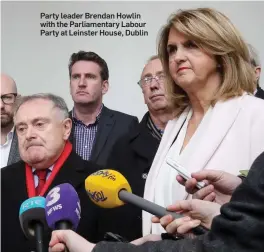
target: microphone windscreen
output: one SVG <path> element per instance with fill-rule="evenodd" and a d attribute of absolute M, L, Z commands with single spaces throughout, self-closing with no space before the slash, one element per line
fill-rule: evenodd
<path fill-rule="evenodd" d="M 28 239 L 36 237 L 35 236 L 35 234 L 34 225 L 37 221 L 43 225 L 44 229 L 47 229 L 47 225 L 45 213 L 45 198 L 43 197 L 37 196 L 39 197 L 33 197 L 26 200 L 21 204 L 19 212 L 19 217 L 20 225 L 23 231 L 23 232 Z"/>
<path fill-rule="evenodd" d="M 86 178 L 85 183 L 85 188 L 88 195 L 91 200 L 97 205 L 104 208 L 112 208 L 124 205 L 124 202 L 120 200 L 118 194 L 120 190 L 124 189 L 129 192 L 131 192 L 131 188 L 128 182 L 122 174 L 114 170 L 104 169 L 106 170 L 100 170 L 92 174 Z"/>
<path fill-rule="evenodd" d="M 68 183 L 64 183 L 57 186 L 50 190 L 46 197 L 45 207 L 46 217 L 47 222 L 49 227 L 54 230 L 57 222 L 64 221 L 70 222 L 74 231 L 77 229 L 80 220 L 81 214 L 81 210 L 80 201 L 77 193 L 73 186 Z"/>
<path fill-rule="evenodd" d="M 183 216 L 178 213 L 172 212 L 167 211 L 164 207 L 160 206 L 145 199 L 136 195 L 132 194 L 130 186 L 128 182 L 123 175 L 116 171 L 112 170 L 99 170 L 86 178 L 85 183 L 85 188 L 90 199 L 97 205 L 104 208 L 114 208 L 122 205 L 126 202 L 134 205 L 145 211 L 157 216 L 161 217 L 170 214 L 175 219 L 179 218 Z M 203 227 L 199 226 L 192 230 L 194 234 L 198 235 L 206 233 L 206 231 Z"/>

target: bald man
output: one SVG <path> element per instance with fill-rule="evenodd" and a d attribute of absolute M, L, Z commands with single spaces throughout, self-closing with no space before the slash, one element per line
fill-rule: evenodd
<path fill-rule="evenodd" d="M 13 117 L 15 102 L 18 97 L 16 84 L 14 80 L 9 76 L 5 74 L 1 74 L 1 132 L 1 168 L 14 163 L 20 160 L 20 157 L 18 147 L 17 136 L 14 129 Z"/>

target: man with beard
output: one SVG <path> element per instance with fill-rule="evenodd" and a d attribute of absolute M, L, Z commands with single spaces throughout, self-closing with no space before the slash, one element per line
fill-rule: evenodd
<path fill-rule="evenodd" d="M 13 113 L 15 105 L 15 102 L 18 96 L 16 84 L 14 80 L 9 76 L 5 74 L 1 74 L 1 168 L 16 162 L 20 160 L 20 156 L 19 154 L 17 141 L 17 137 L 16 133 L 14 129 L 13 117 Z"/>

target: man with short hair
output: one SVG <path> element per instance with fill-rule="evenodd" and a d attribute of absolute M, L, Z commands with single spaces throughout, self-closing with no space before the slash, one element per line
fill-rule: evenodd
<path fill-rule="evenodd" d="M 15 104 L 17 97 L 18 97 L 16 84 L 14 80 L 9 76 L 5 74 L 1 74 L 1 164 L 1 168 L 16 162 L 20 160 L 20 157 L 17 144 L 17 137 L 16 133 L 14 129 L 13 116 Z"/>
<path fill-rule="evenodd" d="M 138 83 L 143 93 L 145 103 L 148 107 L 148 111 L 144 116 L 140 124 L 119 140 L 114 146 L 108 161 L 107 166 L 119 171 L 126 177 L 132 189 L 132 192 L 142 197 L 144 193 L 144 188 L 147 176 L 161 140 L 163 132 L 168 121 L 173 118 L 173 110 L 165 94 L 165 86 L 164 88 L 165 78 L 161 62 L 158 56 L 154 56 L 149 59 L 145 65 Z M 142 236 L 142 211 L 138 208 L 132 205 L 127 205 L 114 209 L 99 209 L 100 215 L 98 219 L 98 241 L 103 239 L 105 232 L 110 231 L 121 235 L 130 241 Z"/>
<path fill-rule="evenodd" d="M 36 196 L 41 196 L 46 197 L 47 193 L 55 186 L 64 183 L 69 183 L 74 187 L 78 194 L 82 208 L 80 221 L 77 232 L 86 237 L 94 241 L 92 224 L 97 220 L 93 217 L 95 213 L 94 206 L 89 200 L 85 191 L 84 182 L 87 176 L 99 169 L 97 165 L 84 160 L 75 153 L 72 149 L 72 145 L 68 140 L 72 126 L 72 122 L 70 118 L 66 103 L 62 98 L 52 94 L 37 94 L 30 96 L 26 96 L 22 98 L 16 109 L 14 117 L 14 121 L 18 139 L 18 144 L 21 157 L 21 161 L 1 169 L 1 233 L 2 237 L 1 242 L 2 251 L 35 251 L 35 242 L 27 240 L 24 235 L 20 226 L 18 213 L 21 205 L 26 199 Z M 44 246 L 48 248 L 48 241 L 51 233 L 47 232 L 44 238 Z"/>
<path fill-rule="evenodd" d="M 259 82 L 261 70 L 261 63 L 257 52 L 255 48 L 250 44 L 248 44 L 248 47 L 250 56 L 251 64 L 253 67 L 256 77 L 257 88 L 255 94 L 255 96 L 259 98 L 264 99 L 264 90 L 260 88 Z"/>
<path fill-rule="evenodd" d="M 138 118 L 116 111 L 108 109 L 102 102 L 103 98 L 103 95 L 107 93 L 109 85 L 109 72 L 107 64 L 100 56 L 93 52 L 80 51 L 71 55 L 69 66 L 70 85 L 71 95 L 74 102 L 74 106 L 70 114 L 73 121 L 73 127 L 70 139 L 76 151 L 83 159 L 92 161 L 101 165 L 105 165 L 113 146 L 117 140 L 131 129 L 138 124 Z"/>

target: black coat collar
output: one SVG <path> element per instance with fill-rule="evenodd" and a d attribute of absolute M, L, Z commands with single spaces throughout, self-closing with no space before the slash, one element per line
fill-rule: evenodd
<path fill-rule="evenodd" d="M 264 99 L 264 90 L 259 87 L 257 89 L 257 93 L 254 95 L 258 98 Z"/>
<path fill-rule="evenodd" d="M 160 141 L 153 136 L 152 135 L 147 125 L 147 122 L 149 115 L 148 111 L 144 116 L 140 123 L 131 134 L 130 143 L 133 150 L 137 155 L 142 157 L 147 160 L 147 166 L 150 166 L 155 156 L 157 149 L 159 145 Z"/>

